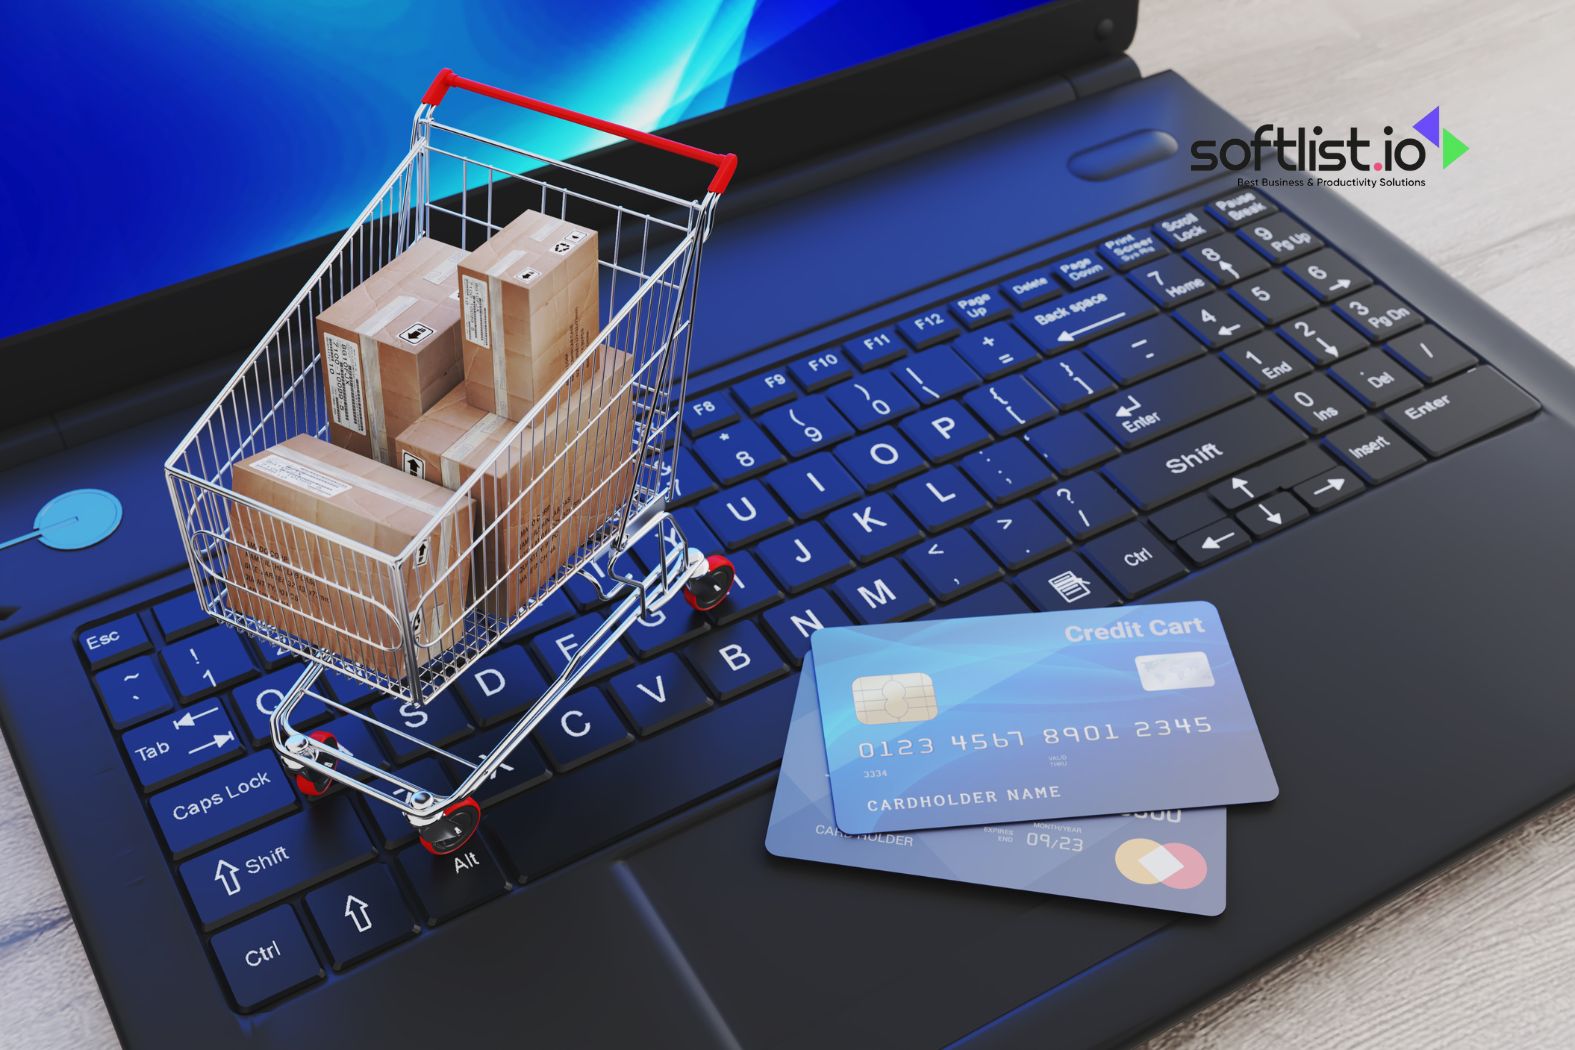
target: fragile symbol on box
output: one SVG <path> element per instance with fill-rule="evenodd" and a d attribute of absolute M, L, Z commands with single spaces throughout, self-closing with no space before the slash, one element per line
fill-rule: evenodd
<path fill-rule="evenodd" d="M 424 324 L 416 323 L 400 333 L 400 338 L 412 344 L 419 344 L 435 333 L 432 328 Z"/>

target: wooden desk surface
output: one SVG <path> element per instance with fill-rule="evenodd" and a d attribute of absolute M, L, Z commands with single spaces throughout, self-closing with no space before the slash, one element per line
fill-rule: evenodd
<path fill-rule="evenodd" d="M 1537 337 L 1575 361 L 1575 206 L 1563 191 L 1575 154 L 1569 107 L 1575 84 L 1575 7 L 1524 0 L 1469 5 L 1445 0 L 1209 0 L 1145 0 L 1132 55 L 1146 73 L 1173 67 L 1246 123 L 1381 125 L 1443 107 L 1444 123 L 1472 148 L 1469 156 L 1423 189 L 1348 191 L 1349 198 Z M 1238 1047 L 1568 1046 L 1575 1037 L 1575 864 L 1575 802 L 1572 798 L 1427 882 L 1254 979 L 1147 1044 L 1148 1050 Z M 113 1031 L 29 811 L 0 808 L 0 1043 L 37 1050 L 115 1046 Z M 21 799 L 9 752 L 0 749 L 0 798 Z"/>

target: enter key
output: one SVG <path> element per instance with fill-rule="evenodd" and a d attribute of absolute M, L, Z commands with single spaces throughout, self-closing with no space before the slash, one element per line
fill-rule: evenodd
<path fill-rule="evenodd" d="M 1389 422 L 1433 457 L 1439 457 L 1535 413 L 1540 406 L 1535 399 L 1491 367 L 1481 366 L 1389 406 L 1384 413 Z"/>
<path fill-rule="evenodd" d="M 1250 398 L 1252 388 L 1215 357 L 1205 357 L 1130 387 L 1092 404 L 1086 411 L 1124 448 L 1133 448 L 1182 428 Z"/>

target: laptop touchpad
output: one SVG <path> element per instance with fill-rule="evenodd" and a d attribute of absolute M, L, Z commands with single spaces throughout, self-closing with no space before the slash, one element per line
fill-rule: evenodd
<path fill-rule="evenodd" d="M 932 1045 L 956 1039 L 1175 920 L 1155 912 L 779 859 L 763 849 L 771 796 L 765 793 L 630 857 L 630 869 L 735 1038 L 745 1046 L 843 1045 L 863 1040 L 867 1045 Z"/>

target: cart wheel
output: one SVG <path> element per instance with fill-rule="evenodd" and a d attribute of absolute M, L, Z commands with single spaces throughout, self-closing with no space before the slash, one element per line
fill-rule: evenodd
<path fill-rule="evenodd" d="M 733 589 L 733 577 L 737 574 L 726 554 L 714 554 L 705 560 L 705 571 L 684 584 L 684 600 L 701 612 L 706 612 L 715 608 L 727 599 L 727 592 Z"/>
<path fill-rule="evenodd" d="M 423 846 L 433 855 L 442 856 L 451 854 L 463 847 L 475 833 L 481 817 L 480 805 L 472 797 L 468 797 L 449 806 L 438 820 L 418 829 L 418 835 Z"/>
<path fill-rule="evenodd" d="M 301 792 L 308 797 L 320 797 L 327 794 L 335 783 L 332 778 L 308 769 L 304 769 L 296 774 L 296 785 Z M 321 742 L 332 748 L 339 748 L 337 738 L 328 730 L 319 730 L 309 734 L 310 739 Z M 330 755 L 319 759 L 323 764 L 332 768 L 337 765 L 337 758 Z"/>

